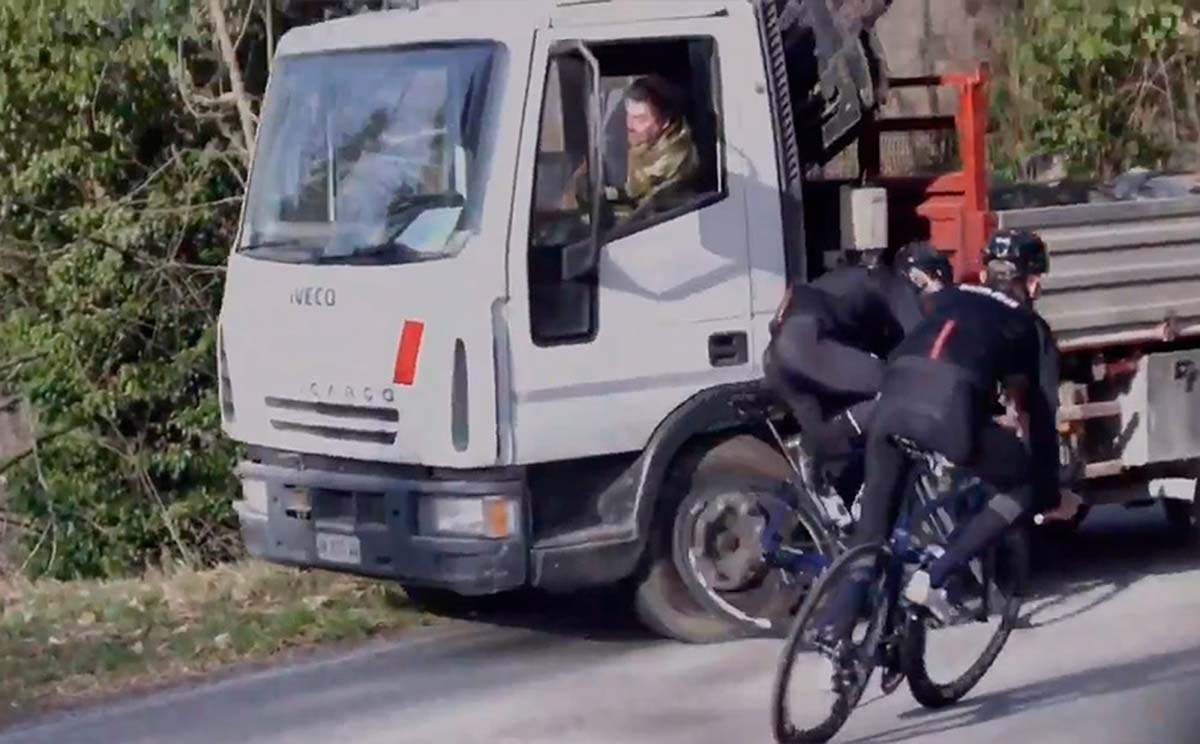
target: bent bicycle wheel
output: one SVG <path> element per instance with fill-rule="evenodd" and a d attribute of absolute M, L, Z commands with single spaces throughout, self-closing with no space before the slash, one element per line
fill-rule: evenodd
<path fill-rule="evenodd" d="M 909 617 L 901 653 L 902 663 L 911 693 L 920 704 L 931 709 L 943 708 L 958 701 L 974 688 L 998 658 L 1019 618 L 1023 592 L 1029 568 L 1029 549 L 1026 532 L 1014 527 L 980 562 L 985 583 L 990 595 L 991 606 L 986 618 L 968 617 L 945 628 L 929 629 L 924 619 Z"/>
<path fill-rule="evenodd" d="M 728 621 L 747 634 L 783 636 L 794 613 L 826 565 L 830 563 L 834 544 L 807 494 L 791 493 L 791 504 L 776 496 L 777 484 L 720 477 L 694 490 L 680 505 L 673 531 L 673 559 L 690 596 L 713 616 Z M 796 570 L 768 565 L 762 546 L 763 530 L 777 529 L 788 549 L 805 561 Z M 770 526 L 768 509 L 779 513 L 780 525 Z"/>
<path fill-rule="evenodd" d="M 877 649 L 884 632 L 892 601 L 886 585 L 886 575 L 877 569 L 884 564 L 885 549 L 878 545 L 863 545 L 843 553 L 824 574 L 807 596 L 794 622 L 777 669 L 772 698 L 772 723 L 776 741 L 782 744 L 808 744 L 828 741 L 839 731 L 861 698 L 875 666 Z M 869 587 L 865 604 L 859 615 L 859 621 L 844 641 L 850 677 L 836 685 L 826 685 L 828 664 L 816 648 L 817 619 L 824 617 L 839 588 L 850 581 L 853 572 L 868 565 L 876 569 L 876 579 Z"/>

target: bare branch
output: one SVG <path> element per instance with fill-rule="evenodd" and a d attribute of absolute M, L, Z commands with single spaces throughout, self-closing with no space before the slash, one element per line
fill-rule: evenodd
<path fill-rule="evenodd" d="M 106 77 L 111 58 L 106 58 L 97 79 L 96 85 L 89 105 L 89 120 L 90 126 L 94 131 L 95 123 L 95 109 L 104 81 Z"/>
<path fill-rule="evenodd" d="M 22 563 L 17 573 L 24 574 L 29 565 L 36 556 L 44 543 L 46 538 L 54 525 L 53 521 L 47 523 L 39 538 Z"/>
<path fill-rule="evenodd" d="M 33 459 L 37 481 L 46 499 L 47 509 L 50 520 L 38 541 L 35 545 L 22 564 L 20 570 L 23 574 L 30 563 L 40 550 L 47 536 L 51 535 L 51 554 L 46 566 L 45 573 L 51 573 L 57 557 L 57 519 L 53 495 L 43 472 L 40 456 L 40 445 L 46 441 L 48 437 L 34 438 L 29 454 Z M 30 423 L 36 431 L 37 426 L 36 417 L 36 411 L 32 414 L 34 421 Z M 13 464 L 9 463 L 5 469 Z"/>
<path fill-rule="evenodd" d="M 192 93 L 191 99 L 194 103 L 213 108 L 236 106 L 238 102 L 236 95 L 231 92 L 226 92 L 214 97 L 202 95 L 198 93 Z"/>
<path fill-rule="evenodd" d="M 200 210 L 205 210 L 224 205 L 240 203 L 244 197 L 239 195 L 202 203 L 180 205 L 171 207 L 145 207 L 141 211 L 147 214 L 161 214 L 184 213 Z"/>
<path fill-rule="evenodd" d="M 274 69 L 274 49 L 275 45 L 274 22 L 274 9 L 273 0 L 264 0 L 265 9 L 263 10 L 265 20 L 266 32 L 267 54 L 267 64 L 268 74 L 273 73 Z"/>
<path fill-rule="evenodd" d="M 38 360 L 45 356 L 45 354 L 29 355 L 12 360 L 0 365 L 0 375 L 5 374 L 24 365 Z"/>
<path fill-rule="evenodd" d="M 203 118 L 193 105 L 191 99 L 194 94 L 190 81 L 189 73 L 183 50 L 184 39 L 181 34 L 177 40 L 177 57 L 178 73 L 175 77 L 181 100 L 192 116 L 198 119 Z"/>
<path fill-rule="evenodd" d="M 123 441 L 121 447 L 117 447 L 97 438 L 98 442 L 123 459 L 133 469 L 135 479 L 147 495 L 156 502 L 164 525 L 184 560 L 191 566 L 196 566 L 195 558 L 191 551 L 186 547 L 175 523 L 160 492 L 142 461 L 143 442 L 131 442 L 121 434 L 114 421 L 107 420 L 112 432 Z"/>
<path fill-rule="evenodd" d="M 226 117 L 222 116 L 213 116 L 216 125 L 223 137 L 229 144 L 229 149 L 235 150 L 240 157 L 242 162 L 239 167 L 239 171 L 248 171 L 250 159 L 249 151 L 247 149 L 240 133 L 230 126 Z"/>
<path fill-rule="evenodd" d="M 4 524 L 6 529 L 9 526 L 16 527 L 20 529 L 28 530 L 33 528 L 33 523 L 18 517 L 6 511 L 0 511 L 0 523 Z"/>
<path fill-rule="evenodd" d="M 118 201 L 118 204 L 126 203 L 139 193 L 144 190 L 158 177 L 174 164 L 178 161 L 179 154 L 178 150 L 174 150 L 171 157 L 154 171 L 139 185 L 129 192 Z"/>
<path fill-rule="evenodd" d="M 226 18 L 221 0 L 209 0 L 208 4 L 214 25 L 217 38 L 236 100 L 246 151 L 245 161 L 248 168 L 252 154 L 254 139 L 253 119 L 250 101 L 247 95 L 239 62 L 227 26 Z"/>
<path fill-rule="evenodd" d="M 241 48 L 245 36 L 249 28 L 252 19 L 254 15 L 254 2 L 252 0 L 249 7 L 246 11 L 243 20 L 242 25 L 233 46 L 235 50 Z"/>
<path fill-rule="evenodd" d="M 229 156 L 227 152 L 222 151 L 218 155 L 227 165 L 235 177 L 239 182 L 242 191 L 245 192 L 248 186 L 243 163 L 234 162 Z"/>

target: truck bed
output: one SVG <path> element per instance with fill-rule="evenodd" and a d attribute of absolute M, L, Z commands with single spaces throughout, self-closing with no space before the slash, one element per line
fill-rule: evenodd
<path fill-rule="evenodd" d="M 1083 204 L 996 212 L 1000 228 L 1023 228 L 1037 231 L 1046 241 L 1051 253 L 1051 267 L 1038 308 L 1051 325 L 1063 351 L 1200 334 L 1200 196 L 1169 199 Z"/>

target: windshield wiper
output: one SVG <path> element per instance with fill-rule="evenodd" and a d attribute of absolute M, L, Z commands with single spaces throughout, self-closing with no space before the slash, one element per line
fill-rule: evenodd
<path fill-rule="evenodd" d="M 317 259 L 317 263 L 324 264 L 374 264 L 413 263 L 428 260 L 437 256 L 415 250 L 403 242 L 393 240 L 380 243 L 356 247 L 350 254 L 322 254 Z"/>
<path fill-rule="evenodd" d="M 296 256 L 304 258 L 320 253 L 320 247 L 294 238 L 289 239 L 278 239 L 261 241 L 239 247 L 237 252 L 249 255 L 266 254 L 283 257 Z"/>
<path fill-rule="evenodd" d="M 396 198 L 388 206 L 388 215 L 394 215 L 401 214 L 418 207 L 423 210 L 442 208 L 457 208 L 464 207 L 466 202 L 464 196 L 456 191 L 425 193 L 408 195 Z"/>

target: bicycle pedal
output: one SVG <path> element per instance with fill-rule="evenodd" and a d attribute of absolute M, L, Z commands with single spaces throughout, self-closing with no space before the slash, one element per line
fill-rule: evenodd
<path fill-rule="evenodd" d="M 903 671 L 895 670 L 884 670 L 881 676 L 880 682 L 881 690 L 885 696 L 891 695 L 900 687 L 906 676 Z"/>

